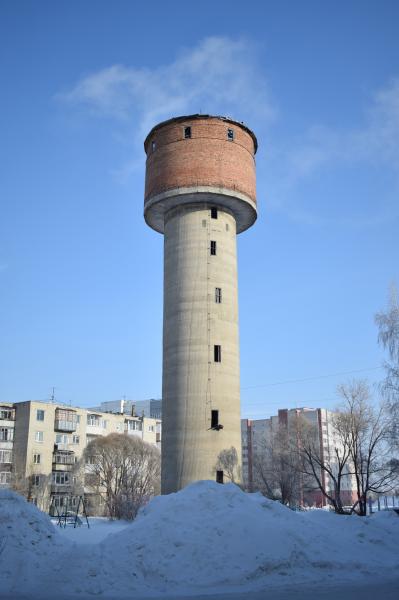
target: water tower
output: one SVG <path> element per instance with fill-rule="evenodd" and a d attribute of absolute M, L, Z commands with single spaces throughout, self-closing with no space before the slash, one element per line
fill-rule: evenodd
<path fill-rule="evenodd" d="M 174 118 L 156 125 L 147 136 L 144 145 L 147 156 L 144 213 L 146 223 L 164 236 L 163 388 L 162 395 L 162 494 L 178 491 L 192 481 L 210 479 L 221 482 L 226 481 L 226 473 L 216 467 L 220 451 L 235 447 L 241 465 L 240 403 L 236 235 L 248 229 L 256 220 L 255 155 L 258 143 L 253 132 L 243 124 L 226 117 L 206 115 L 192 115 Z"/>

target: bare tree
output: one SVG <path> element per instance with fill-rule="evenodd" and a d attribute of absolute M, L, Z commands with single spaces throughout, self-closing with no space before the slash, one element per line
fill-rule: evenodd
<path fill-rule="evenodd" d="M 387 309 L 376 314 L 375 320 L 379 330 L 378 339 L 379 343 L 388 351 L 389 360 L 385 361 L 384 365 L 386 372 L 386 377 L 382 384 L 382 391 L 389 404 L 392 415 L 392 434 L 399 448 L 399 305 L 396 288 L 392 284 L 390 292 L 389 304 Z"/>
<path fill-rule="evenodd" d="M 333 429 L 328 453 L 321 447 L 315 430 L 304 427 L 301 433 L 301 442 L 300 451 L 302 458 L 302 471 L 309 476 L 313 476 L 318 488 L 338 513 L 342 514 L 354 512 L 362 516 L 366 515 L 368 494 L 373 493 L 385 493 L 393 489 L 398 476 L 397 464 L 392 455 L 391 428 L 389 415 L 384 404 L 377 407 L 373 403 L 367 383 L 363 381 L 354 381 L 348 384 L 338 386 L 338 392 L 343 400 L 341 407 L 337 409 L 332 420 Z M 343 499 L 343 492 L 345 488 L 353 487 L 355 497 L 350 508 L 346 508 Z"/>
<path fill-rule="evenodd" d="M 324 449 L 320 443 L 318 428 L 306 422 L 303 418 L 299 420 L 298 431 L 299 442 L 298 449 L 300 458 L 299 469 L 306 479 L 306 484 L 309 489 L 318 489 L 333 507 L 336 513 L 343 514 L 347 512 L 344 508 L 344 502 L 342 498 L 343 484 L 347 482 L 349 474 L 348 468 L 350 457 L 350 441 L 349 436 L 344 426 L 345 414 L 336 412 L 332 422 L 335 435 L 331 436 L 333 441 L 328 449 Z"/>
<path fill-rule="evenodd" d="M 241 478 L 241 468 L 239 464 L 237 451 L 235 447 L 232 446 L 231 448 L 222 450 L 218 456 L 217 462 L 215 466 L 215 470 L 221 470 L 232 483 L 240 482 Z"/>
<path fill-rule="evenodd" d="M 38 472 L 38 465 L 31 464 L 27 466 L 27 473 L 18 470 L 14 470 L 10 488 L 25 497 L 28 502 L 32 502 L 42 510 L 47 512 L 50 504 L 50 497 L 51 475 L 40 472 Z"/>
<path fill-rule="evenodd" d="M 259 443 L 254 454 L 254 487 L 267 497 L 271 499 L 280 501 L 283 504 L 293 506 L 297 504 L 299 500 L 300 474 L 298 460 L 298 454 L 295 450 L 290 436 L 286 427 L 280 425 L 276 432 L 272 432 Z"/>
<path fill-rule="evenodd" d="M 160 455 L 158 449 L 137 437 L 114 433 L 107 436 L 95 439 L 85 449 L 83 459 L 85 463 L 85 484 L 88 489 L 98 494 L 106 505 L 108 514 L 112 518 L 119 518 L 134 519 L 140 507 L 147 502 L 150 497 L 159 493 L 160 481 Z"/>
<path fill-rule="evenodd" d="M 378 406 L 374 405 L 371 398 L 369 388 L 365 381 L 354 381 L 349 384 L 339 386 L 339 392 L 344 400 L 344 412 L 345 416 L 342 435 L 346 435 L 349 439 L 350 460 L 351 470 L 356 482 L 357 500 L 353 508 L 361 517 L 367 514 L 367 501 L 369 493 L 386 493 L 394 489 L 398 476 L 397 464 L 393 456 L 391 429 L 391 417 L 384 402 Z"/>

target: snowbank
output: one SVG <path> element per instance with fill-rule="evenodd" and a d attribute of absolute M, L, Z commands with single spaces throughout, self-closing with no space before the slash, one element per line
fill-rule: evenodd
<path fill-rule="evenodd" d="M 59 533 L 52 524 L 49 518 L 21 496 L 10 490 L 0 490 L 0 565 L 1 593 L 5 590 L 11 592 L 15 590 L 28 589 L 43 575 L 57 555 L 64 551 L 65 545 Z"/>
<path fill-rule="evenodd" d="M 52 572 L 43 566 L 29 546 L 33 540 L 42 553 L 59 552 L 59 539 L 46 517 L 22 501 L 17 505 L 19 518 L 12 517 L 20 543 L 15 546 L 14 557 L 17 550 L 19 563 L 32 561 L 31 576 L 41 578 L 44 591 L 53 578 L 59 593 L 73 597 L 94 594 L 108 598 L 142 595 L 181 594 L 263 589 L 267 587 L 302 583 L 353 580 L 367 576 L 393 577 L 399 573 L 399 518 L 393 513 L 381 513 L 371 517 L 339 516 L 323 511 L 296 513 L 257 494 L 246 494 L 232 484 L 223 486 L 212 482 L 198 482 L 175 494 L 154 498 L 139 514 L 136 520 L 118 533 L 112 534 L 97 545 L 76 545 L 66 541 L 61 561 L 67 569 Z M 4 528 L 4 509 L 1 501 L 0 518 Z M 0 569 L 4 569 L 2 559 L 0 555 Z M 20 584 L 16 580 L 14 590 Z M 90 530 L 86 530 L 89 539 Z"/>
<path fill-rule="evenodd" d="M 110 536 L 102 545 L 106 581 L 116 571 L 130 574 L 135 586 L 152 591 L 183 591 L 244 585 L 250 589 L 259 588 L 267 582 L 272 584 L 311 581 L 338 577 L 350 579 L 384 570 L 394 576 L 399 564 L 399 518 L 394 514 L 363 519 L 317 511 L 297 513 L 258 494 L 246 494 L 233 484 L 222 486 L 213 482 L 198 482 L 187 487 L 179 493 L 158 497 L 142 510 L 134 523 L 120 533 Z"/>

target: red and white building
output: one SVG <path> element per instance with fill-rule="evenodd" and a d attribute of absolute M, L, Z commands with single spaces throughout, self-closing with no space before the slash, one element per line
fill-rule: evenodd
<path fill-rule="evenodd" d="M 287 430 L 291 440 L 296 440 L 299 446 L 299 429 L 304 419 L 317 433 L 317 438 L 319 445 L 319 456 L 334 469 L 335 448 L 339 448 L 340 442 L 333 425 L 333 412 L 320 408 L 305 408 L 283 409 L 278 410 L 278 414 L 269 418 L 256 420 L 242 419 L 241 423 L 242 441 L 242 459 L 243 482 L 248 491 L 256 491 L 256 475 L 254 471 L 254 461 L 265 449 L 274 435 L 283 427 Z M 302 505 L 322 507 L 328 504 L 327 500 L 319 489 L 311 489 L 302 483 L 300 493 L 300 502 Z M 356 490 L 353 476 L 348 474 L 343 477 L 341 495 L 344 505 L 352 505 L 356 499 Z M 332 492 L 333 488 L 333 483 L 329 481 L 327 473 L 323 470 L 320 474 L 325 489 Z"/>

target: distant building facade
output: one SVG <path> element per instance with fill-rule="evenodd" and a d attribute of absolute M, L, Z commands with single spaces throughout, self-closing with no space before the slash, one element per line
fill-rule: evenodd
<path fill-rule="evenodd" d="M 339 440 L 334 429 L 333 421 L 334 413 L 323 408 L 299 408 L 297 409 L 279 409 L 278 414 L 266 419 L 251 420 L 243 419 L 241 423 L 243 456 L 242 468 L 244 485 L 248 491 L 255 491 L 257 488 L 255 463 L 261 458 L 266 448 L 271 446 L 274 437 L 281 431 L 286 431 L 291 441 L 299 449 L 301 443 L 298 435 L 301 419 L 313 429 L 319 454 L 334 467 L 334 449 L 339 446 Z M 300 480 L 299 499 L 300 505 L 326 506 L 328 502 L 324 495 L 315 487 L 309 486 L 309 479 L 303 478 Z M 355 487 L 355 482 L 352 476 L 348 474 L 343 477 L 341 495 L 344 504 L 350 505 L 356 500 Z M 320 476 L 324 488 L 332 492 L 333 486 L 325 471 L 321 469 Z"/>
<path fill-rule="evenodd" d="M 0 486 L 12 486 L 46 511 L 52 502 L 55 507 L 62 507 L 66 497 L 72 498 L 76 492 L 76 483 L 74 475 L 75 467 L 82 457 L 85 447 L 99 436 L 103 436 L 114 433 L 137 436 L 160 449 L 161 443 L 161 423 L 159 419 L 143 416 L 135 416 L 69 406 L 54 402 L 29 401 L 17 403 L 0 405 Z"/>
<path fill-rule="evenodd" d="M 13 455 L 15 426 L 15 409 L 13 404 L 2 403 L 4 404 L 0 404 L 0 486 L 7 486 L 11 484 L 12 478 L 12 467 L 14 459 Z"/>
<path fill-rule="evenodd" d="M 118 400 L 102 402 L 97 409 L 106 412 L 129 415 L 134 416 L 143 416 L 161 420 L 162 418 L 162 400 L 158 399 L 138 400 L 140 401 L 122 399 Z"/>

